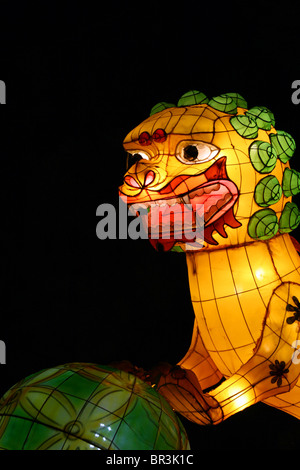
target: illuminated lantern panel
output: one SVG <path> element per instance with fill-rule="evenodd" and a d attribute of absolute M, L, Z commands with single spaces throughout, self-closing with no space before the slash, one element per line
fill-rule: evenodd
<path fill-rule="evenodd" d="M 162 370 L 155 384 L 158 391 L 167 398 L 174 409 L 189 419 L 199 424 L 218 423 L 248 406 L 261 401 L 300 418 L 300 286 L 300 271 L 299 246 L 289 233 L 300 225 L 300 212 L 292 197 L 300 193 L 300 173 L 289 167 L 296 147 L 295 141 L 289 133 L 275 128 L 274 114 L 264 106 L 249 107 L 243 97 L 237 93 L 227 93 L 210 98 L 195 89 L 182 96 L 176 104 L 161 101 L 151 109 L 150 116 L 130 132 L 123 142 L 127 153 L 140 158 L 129 167 L 119 191 L 120 197 L 129 205 L 147 207 L 148 213 L 141 216 L 147 221 L 149 240 L 155 248 L 163 251 L 172 250 L 186 255 L 191 297 L 195 314 L 195 323 L 190 347 L 184 358 L 174 367 Z M 190 228 L 180 235 L 178 215 L 184 214 L 187 207 L 189 211 Z M 202 222 L 203 232 L 195 230 L 200 217 Z M 194 234 L 194 238 L 187 237 L 185 233 Z M 164 236 L 169 225 L 169 237 Z"/>
<path fill-rule="evenodd" d="M 184 450 L 190 448 L 186 433 L 181 423 L 166 400 L 151 387 L 135 376 L 111 367 L 88 364 L 74 363 L 48 369 L 28 377 L 9 389 L 0 401 L 0 449 L 5 450 L 150 450 Z"/>

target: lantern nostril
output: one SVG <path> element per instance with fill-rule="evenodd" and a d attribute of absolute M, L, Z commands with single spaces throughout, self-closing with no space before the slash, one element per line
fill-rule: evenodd
<path fill-rule="evenodd" d="M 150 170 L 150 172 L 149 170 L 145 176 L 144 185 L 144 186 L 148 186 L 149 185 L 153 182 L 155 178 L 155 174 L 154 171 Z"/>
<path fill-rule="evenodd" d="M 136 188 L 140 188 L 140 186 L 138 182 L 131 176 L 126 176 L 124 180 L 126 184 L 132 187 Z"/>

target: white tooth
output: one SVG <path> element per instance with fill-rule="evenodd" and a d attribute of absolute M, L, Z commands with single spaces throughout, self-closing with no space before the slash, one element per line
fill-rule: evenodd
<path fill-rule="evenodd" d="M 189 204 L 190 203 L 190 199 L 188 194 L 184 195 L 186 196 L 182 196 L 184 197 L 182 198 L 185 204 Z"/>
<path fill-rule="evenodd" d="M 173 205 L 178 203 L 178 198 L 173 198 L 169 200 L 168 201 L 169 205 Z"/>
<path fill-rule="evenodd" d="M 164 200 L 158 200 L 157 202 L 159 206 L 163 206 L 167 205 L 166 201 Z"/>
<path fill-rule="evenodd" d="M 133 203 L 135 204 L 130 205 L 129 210 L 130 214 L 135 215 L 136 215 L 136 213 L 139 209 L 141 206 L 141 204 L 137 203 Z"/>

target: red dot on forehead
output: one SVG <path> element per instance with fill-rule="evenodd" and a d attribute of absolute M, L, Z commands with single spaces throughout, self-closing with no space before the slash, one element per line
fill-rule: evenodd
<path fill-rule="evenodd" d="M 167 139 L 167 135 L 165 131 L 162 129 L 158 129 L 153 133 L 153 137 L 152 135 L 154 141 L 162 143 L 163 142 Z"/>
<path fill-rule="evenodd" d="M 145 146 L 150 145 L 151 143 L 151 138 L 148 132 L 142 132 L 139 137 L 139 144 Z"/>

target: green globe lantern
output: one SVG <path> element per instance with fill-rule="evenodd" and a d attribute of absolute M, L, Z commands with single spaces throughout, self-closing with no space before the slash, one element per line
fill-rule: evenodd
<path fill-rule="evenodd" d="M 166 400 L 148 384 L 131 374 L 111 367 L 82 363 L 72 363 L 44 370 L 27 377 L 9 389 L 0 400 L 0 449 L 5 450 L 157 450 L 181 450 L 190 449 L 186 433 L 180 421 Z"/>

